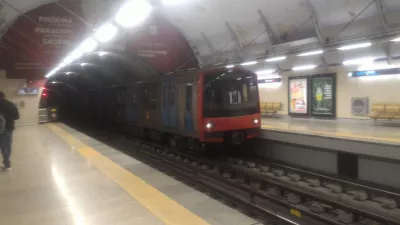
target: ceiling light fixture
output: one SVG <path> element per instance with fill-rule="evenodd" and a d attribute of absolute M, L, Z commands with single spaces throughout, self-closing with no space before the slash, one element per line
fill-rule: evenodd
<path fill-rule="evenodd" d="M 46 78 L 50 77 L 56 73 L 60 68 L 58 67 L 56 68 L 51 71 L 45 76 Z"/>
<path fill-rule="evenodd" d="M 273 74 L 271 73 L 275 72 L 275 70 L 272 69 L 268 70 L 256 71 L 255 73 L 258 75 Z"/>
<path fill-rule="evenodd" d="M 299 54 L 297 55 L 300 56 L 309 56 L 322 54 L 324 51 L 322 50 L 315 50 L 317 51 L 312 51 Z"/>
<path fill-rule="evenodd" d="M 93 51 L 97 48 L 98 44 L 96 40 L 94 38 L 90 37 L 91 38 L 88 38 L 77 48 L 84 53 L 88 53 Z"/>
<path fill-rule="evenodd" d="M 248 61 L 250 62 L 245 62 L 240 65 L 245 66 L 254 65 L 258 63 L 257 61 Z"/>
<path fill-rule="evenodd" d="M 113 39 L 116 35 L 118 31 L 118 28 L 112 24 L 110 23 L 106 23 L 98 28 L 95 33 L 94 36 L 97 41 L 104 43 L 109 41 Z"/>
<path fill-rule="evenodd" d="M 310 70 L 313 69 L 317 67 L 317 65 L 304 65 L 300 66 L 297 66 L 292 68 L 293 71 Z"/>
<path fill-rule="evenodd" d="M 138 25 L 138 24 L 146 19 L 150 13 L 152 9 L 152 7 L 148 2 L 147 0 L 132 0 L 123 5 L 117 14 L 115 18 L 115 21 L 120 25 L 125 28 L 129 28 Z"/>
<path fill-rule="evenodd" d="M 236 65 L 227 65 L 226 68 L 232 68 Z"/>
<path fill-rule="evenodd" d="M 393 42 L 400 42 L 400 37 L 396 38 L 391 40 Z"/>
<path fill-rule="evenodd" d="M 355 49 L 368 47 L 372 45 L 372 43 L 370 42 L 366 42 L 364 43 L 355 44 L 351 45 L 347 45 L 337 48 L 339 50 L 344 50 L 342 51 L 349 50 Z"/>
<path fill-rule="evenodd" d="M 285 60 L 287 57 L 285 56 L 280 56 L 282 57 L 277 57 L 271 58 L 264 60 L 267 62 L 272 62 Z"/>
<path fill-rule="evenodd" d="M 369 64 L 373 62 L 374 60 L 374 58 L 372 57 L 366 57 L 362 58 L 349 60 L 344 61 L 343 64 L 344 65 L 358 65 Z"/>

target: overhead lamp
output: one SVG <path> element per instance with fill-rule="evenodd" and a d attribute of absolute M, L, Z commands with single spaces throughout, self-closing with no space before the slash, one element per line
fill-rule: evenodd
<path fill-rule="evenodd" d="M 58 67 L 56 68 L 51 71 L 45 76 L 46 78 L 50 77 L 56 73 L 60 68 Z"/>
<path fill-rule="evenodd" d="M 322 50 L 315 50 L 317 51 L 312 51 L 299 54 L 297 55 L 300 56 L 309 56 L 322 54 L 324 51 Z"/>
<path fill-rule="evenodd" d="M 396 38 L 391 40 L 393 42 L 400 42 L 400 37 Z"/>
<path fill-rule="evenodd" d="M 180 4 L 184 2 L 186 0 L 161 0 L 164 5 L 171 5 Z"/>
<path fill-rule="evenodd" d="M 74 73 L 72 72 L 66 72 L 66 75 L 70 75 Z"/>
<path fill-rule="evenodd" d="M 145 20 L 150 13 L 152 9 L 152 7 L 148 2 L 147 0 L 131 0 L 121 7 L 121 8 L 118 12 L 115 18 L 115 21 L 120 25 L 125 28 L 133 27 L 134 26 Z"/>
<path fill-rule="evenodd" d="M 272 74 L 272 73 L 276 71 L 274 70 L 270 69 L 272 70 L 266 70 L 258 71 L 254 72 L 258 75 Z"/>
<path fill-rule="evenodd" d="M 100 53 L 99 51 L 98 56 L 101 56 L 99 57 L 106 55 L 107 53 L 103 51 L 101 52 Z"/>
<path fill-rule="evenodd" d="M 98 44 L 96 40 L 94 38 L 90 37 L 91 38 L 88 38 L 77 48 L 81 51 L 85 53 L 88 53 L 93 51 L 97 48 Z"/>
<path fill-rule="evenodd" d="M 98 28 L 95 33 L 94 36 L 97 41 L 104 43 L 109 41 L 113 39 L 116 35 L 118 31 L 117 27 L 110 23 L 106 23 Z"/>
<path fill-rule="evenodd" d="M 240 65 L 245 66 L 254 65 L 258 63 L 257 61 L 248 61 L 250 62 L 245 62 Z"/>
<path fill-rule="evenodd" d="M 57 67 L 62 68 L 66 66 L 66 64 L 64 63 L 62 63 Z"/>
<path fill-rule="evenodd" d="M 350 50 L 355 49 L 368 47 L 372 45 L 372 43 L 370 42 L 367 42 L 363 43 L 355 44 L 351 45 L 347 45 L 337 48 L 337 49 L 345 51 L 346 50 Z"/>
<path fill-rule="evenodd" d="M 227 65 L 226 68 L 232 68 L 236 65 Z"/>
<path fill-rule="evenodd" d="M 81 63 L 80 66 L 83 67 L 89 64 L 87 63 Z"/>
<path fill-rule="evenodd" d="M 358 65 L 369 64 L 373 62 L 374 60 L 374 58 L 372 57 L 366 57 L 362 58 L 349 60 L 344 61 L 343 64 L 344 65 Z"/>
<path fill-rule="evenodd" d="M 276 57 L 267 59 L 264 61 L 268 62 L 272 62 L 285 60 L 287 57 L 285 56 L 279 56 L 281 57 Z"/>
<path fill-rule="evenodd" d="M 374 70 L 389 69 L 395 68 L 399 67 L 395 65 L 390 65 L 386 63 L 380 64 L 370 63 L 368 64 L 364 64 L 358 67 L 357 70 L 360 71 Z"/>
<path fill-rule="evenodd" d="M 81 57 L 84 54 L 78 49 L 75 50 L 67 56 L 63 62 L 65 64 L 69 64 L 75 60 Z"/>
<path fill-rule="evenodd" d="M 295 71 L 308 70 L 313 69 L 317 67 L 317 65 L 303 65 L 301 66 L 297 66 L 292 68 L 293 71 Z"/>

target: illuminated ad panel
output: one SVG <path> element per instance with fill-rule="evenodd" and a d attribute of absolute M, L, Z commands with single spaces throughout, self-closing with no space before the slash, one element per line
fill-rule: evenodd
<path fill-rule="evenodd" d="M 298 78 L 289 78 L 289 96 L 288 94 L 289 100 L 288 104 L 289 106 L 289 114 L 291 114 L 296 115 L 294 114 L 303 115 L 308 115 L 309 113 L 309 109 L 308 111 L 309 106 L 308 89 L 308 78 L 304 77 Z"/>
<path fill-rule="evenodd" d="M 311 81 L 311 116 L 323 116 L 334 117 L 336 114 L 336 78 L 335 74 L 326 74 L 324 75 L 318 75 L 312 76 Z"/>

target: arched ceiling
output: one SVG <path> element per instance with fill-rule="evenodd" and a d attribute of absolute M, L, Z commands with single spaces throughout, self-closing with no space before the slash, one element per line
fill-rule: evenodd
<path fill-rule="evenodd" d="M 377 39 L 400 34 L 400 0 L 394 0 L 149 0 L 154 7 L 156 12 L 162 14 L 180 30 L 197 53 L 198 58 L 202 66 L 243 60 L 281 54 L 294 53 L 305 50 L 338 45 L 345 43 L 352 43 L 365 37 Z M 110 18 L 115 14 L 115 10 L 122 5 L 123 0 L 69 0 L 80 2 L 84 14 L 82 18 L 89 28 L 98 24 Z M 0 18 L 0 30 L 4 32 L 19 15 L 41 5 L 55 1 L 49 0 L 0 0 L 2 2 Z M 357 54 L 353 53 L 340 54 L 327 52 L 324 60 L 331 64 L 340 63 L 345 58 L 367 55 L 372 53 L 381 58 L 388 58 L 390 53 L 400 57 L 400 48 L 395 45 L 389 54 L 383 46 L 376 46 L 368 50 L 359 51 Z M 290 59 L 278 66 L 285 68 L 297 63 L 323 63 L 320 58 L 310 59 Z"/>

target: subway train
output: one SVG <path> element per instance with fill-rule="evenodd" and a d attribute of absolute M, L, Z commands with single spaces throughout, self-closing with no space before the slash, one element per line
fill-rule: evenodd
<path fill-rule="evenodd" d="M 155 141 L 164 141 L 174 148 L 185 148 L 196 149 L 215 144 L 227 144 L 231 146 L 236 146 L 260 135 L 261 121 L 257 76 L 253 72 L 240 68 L 229 68 L 225 68 L 192 70 L 170 74 L 151 79 L 122 86 L 116 86 L 93 90 L 77 96 L 78 105 L 76 107 L 88 120 L 101 121 L 133 135 L 151 139 Z"/>

